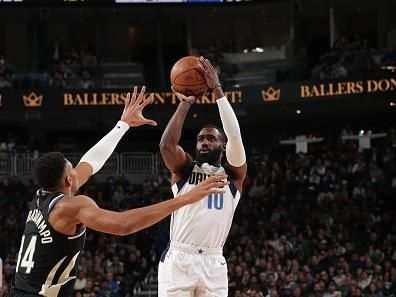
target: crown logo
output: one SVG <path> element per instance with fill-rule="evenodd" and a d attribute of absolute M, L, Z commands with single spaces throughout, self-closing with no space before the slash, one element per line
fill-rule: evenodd
<path fill-rule="evenodd" d="M 43 97 L 42 95 L 38 95 L 34 92 L 32 92 L 27 96 L 23 95 L 22 98 L 23 98 L 23 102 L 26 108 L 27 107 L 40 107 L 42 104 Z"/>
<path fill-rule="evenodd" d="M 280 97 L 280 93 L 281 91 L 280 89 L 276 89 L 276 91 L 273 87 L 269 87 L 266 91 L 263 90 L 261 91 L 263 100 L 267 102 L 268 101 L 278 101 Z"/>

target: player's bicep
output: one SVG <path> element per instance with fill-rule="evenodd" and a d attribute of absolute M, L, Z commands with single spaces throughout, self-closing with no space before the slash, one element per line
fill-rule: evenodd
<path fill-rule="evenodd" d="M 73 216 L 73 219 L 75 219 L 76 223 L 82 224 L 91 229 L 101 232 L 114 234 L 119 235 L 123 233 L 125 223 L 120 217 L 121 213 L 119 213 L 99 208 L 93 199 L 86 196 L 78 196 L 73 198 L 74 199 L 73 203 L 69 203 L 68 210 L 69 216 Z"/>
<path fill-rule="evenodd" d="M 246 176 L 247 172 L 247 165 L 246 163 L 239 167 L 235 167 L 229 164 L 228 165 L 229 168 L 232 174 L 233 180 L 234 178 L 234 183 L 240 193 L 242 193 L 242 188 L 243 182 Z"/>
<path fill-rule="evenodd" d="M 87 227 L 94 230 L 101 232 L 113 234 L 118 235 L 124 235 L 124 225 L 118 217 L 120 216 L 120 213 L 115 212 L 91 206 L 91 207 L 84 208 L 79 211 L 78 217 L 79 221 Z"/>
<path fill-rule="evenodd" d="M 165 146 L 161 147 L 161 154 L 164 160 L 166 167 L 170 170 L 172 174 L 175 174 L 180 175 L 188 165 L 192 163 L 192 158 L 189 154 L 185 152 L 181 146 L 178 145 L 174 147 L 169 147 Z"/>

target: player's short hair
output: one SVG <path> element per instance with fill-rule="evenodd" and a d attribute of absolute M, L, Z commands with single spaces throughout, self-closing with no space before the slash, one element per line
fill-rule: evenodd
<path fill-rule="evenodd" d="M 201 129 L 208 128 L 212 128 L 218 130 L 219 133 L 221 134 L 222 140 L 224 143 L 227 142 L 227 138 L 223 130 L 220 128 L 212 124 L 207 124 Z"/>
<path fill-rule="evenodd" d="M 45 154 L 39 158 L 34 167 L 33 174 L 34 179 L 38 186 L 45 190 L 52 190 L 56 188 L 59 184 L 61 178 L 62 178 L 65 168 L 67 162 L 63 154 L 59 152 L 51 152 Z"/>

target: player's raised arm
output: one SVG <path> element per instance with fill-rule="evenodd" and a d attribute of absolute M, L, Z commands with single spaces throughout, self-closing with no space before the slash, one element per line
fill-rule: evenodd
<path fill-rule="evenodd" d="M 95 202 L 90 198 L 86 196 L 79 196 L 66 198 L 57 203 L 51 214 L 50 221 L 51 225 L 59 232 L 64 233 L 63 226 L 82 224 L 93 230 L 118 235 L 127 235 L 139 231 L 156 223 L 164 218 L 176 210 L 188 204 L 194 203 L 211 194 L 221 194 L 226 191 L 219 187 L 227 186 L 227 175 L 215 175 L 198 184 L 194 189 L 180 196 L 176 199 L 172 199 L 153 205 L 121 212 L 115 212 L 99 208 Z"/>
<path fill-rule="evenodd" d="M 172 89 L 180 101 L 179 105 L 165 129 L 161 138 L 160 145 L 160 150 L 164 160 L 165 164 L 172 174 L 172 184 L 182 177 L 183 171 L 188 165 L 192 163 L 192 157 L 187 153 L 183 149 L 179 144 L 182 128 L 187 114 L 191 106 L 196 101 L 194 96 L 187 97 L 182 94 L 175 91 L 172 86 Z"/>
<path fill-rule="evenodd" d="M 138 88 L 135 86 L 132 94 L 128 93 L 123 112 L 120 119 L 112 130 L 107 134 L 81 158 L 80 162 L 75 168 L 80 186 L 84 184 L 92 175 L 99 171 L 113 152 L 118 143 L 126 132 L 129 130 L 129 127 L 135 127 L 143 125 L 150 125 L 157 126 L 156 122 L 145 118 L 142 113 L 143 109 L 153 100 L 153 93 L 144 101 L 145 89 L 144 85 L 138 95 Z"/>
<path fill-rule="evenodd" d="M 226 154 L 227 161 L 234 176 L 236 186 L 241 193 L 242 189 L 242 184 L 247 172 L 246 155 L 242 140 L 239 124 L 236 115 L 224 94 L 220 84 L 217 72 L 208 60 L 202 57 L 200 59 L 201 63 L 200 67 L 205 76 L 209 87 L 214 93 L 218 107 L 224 131 L 227 137 Z"/>

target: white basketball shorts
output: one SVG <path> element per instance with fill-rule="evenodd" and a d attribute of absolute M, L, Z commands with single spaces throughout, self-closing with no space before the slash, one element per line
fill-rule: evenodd
<path fill-rule="evenodd" d="M 224 297 L 228 296 L 228 289 L 227 266 L 226 261 L 222 253 L 222 249 L 200 247 L 176 242 L 172 241 L 162 255 L 159 265 L 158 278 L 158 297 Z"/>

